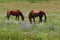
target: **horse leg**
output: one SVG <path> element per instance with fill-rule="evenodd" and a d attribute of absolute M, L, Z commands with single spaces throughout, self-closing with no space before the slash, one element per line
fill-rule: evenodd
<path fill-rule="evenodd" d="M 33 18 L 34 24 L 35 22 L 35 18 Z"/>
<path fill-rule="evenodd" d="M 18 15 L 18 19 L 19 21 L 19 17 Z"/>
<path fill-rule="evenodd" d="M 8 15 L 7 20 L 9 20 L 9 16 Z"/>
<path fill-rule="evenodd" d="M 33 19 L 29 18 L 30 23 L 32 24 L 32 20 Z"/>
<path fill-rule="evenodd" d="M 10 15 L 7 15 L 7 20 L 9 20 Z"/>
<path fill-rule="evenodd" d="M 15 19 L 17 20 L 17 15 Z"/>
<path fill-rule="evenodd" d="M 39 19 L 39 23 L 42 22 L 42 16 L 40 16 Z"/>

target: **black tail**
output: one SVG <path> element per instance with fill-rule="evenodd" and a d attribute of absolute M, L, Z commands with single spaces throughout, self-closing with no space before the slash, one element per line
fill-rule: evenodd
<path fill-rule="evenodd" d="M 44 15 L 45 19 L 44 22 L 46 22 L 47 18 L 45 12 Z"/>

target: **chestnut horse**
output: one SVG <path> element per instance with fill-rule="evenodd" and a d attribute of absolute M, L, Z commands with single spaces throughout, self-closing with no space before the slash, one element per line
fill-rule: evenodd
<path fill-rule="evenodd" d="M 14 16 L 16 16 L 16 21 L 18 19 L 19 21 L 19 16 L 21 16 L 21 20 L 24 20 L 24 16 L 23 16 L 22 12 L 21 12 L 18 10 L 8 10 L 7 13 L 7 19 L 8 21 L 11 15 Z"/>
<path fill-rule="evenodd" d="M 44 12 L 40 10 L 32 10 L 32 12 L 31 10 L 29 14 L 28 17 L 29 15 L 29 20 L 32 25 L 32 18 L 35 24 L 35 17 L 39 17 L 39 23 L 43 21 L 42 20 L 43 14 L 45 18 L 44 22 L 46 22 L 47 17 L 46 16 L 45 12 Z"/>

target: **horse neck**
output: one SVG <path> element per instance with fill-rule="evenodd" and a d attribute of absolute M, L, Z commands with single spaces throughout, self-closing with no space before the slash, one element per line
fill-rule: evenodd
<path fill-rule="evenodd" d="M 20 17 L 21 15 L 21 20 L 24 20 L 24 17 L 22 13 L 21 13 Z"/>
<path fill-rule="evenodd" d="M 24 16 L 20 16 L 22 17 L 22 20 L 24 20 Z"/>
<path fill-rule="evenodd" d="M 23 17 L 22 11 L 21 13 L 18 9 L 19 14 L 20 12 L 21 20 L 24 20 L 24 15 Z"/>

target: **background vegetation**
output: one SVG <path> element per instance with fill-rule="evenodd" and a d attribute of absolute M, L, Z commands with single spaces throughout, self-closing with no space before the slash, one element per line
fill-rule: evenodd
<path fill-rule="evenodd" d="M 35 1 L 37 2 L 33 2 L 36 0 L 31 1 L 33 0 L 22 0 L 24 1 L 20 0 L 0 0 L 0 40 L 60 40 L 60 1 L 59 0 L 55 1 L 51 1 L 49 0 L 49 2 L 43 1 L 42 3 L 42 0 L 41 1 L 39 0 L 37 1 L 39 2 Z M 34 24 L 29 24 L 28 17 L 28 13 L 31 12 L 29 11 L 33 9 L 34 10 L 41 10 L 45 11 L 45 12 L 47 16 L 47 22 L 46 23 L 42 22 L 44 23 L 38 23 L 39 20 L 37 16 L 36 20 L 36 23 L 35 24 L 33 23 Z M 6 16 L 7 10 L 17 10 L 15 9 L 19 9 L 23 14 L 25 18 L 25 21 L 23 22 L 21 21 L 21 17 L 19 21 L 16 21 L 14 16 L 12 16 L 11 15 L 10 20 L 8 23 Z M 31 4 L 31 2 L 32 2 L 32 3 Z M 44 17 L 43 18 L 44 20 Z"/>
<path fill-rule="evenodd" d="M 46 2 L 53 1 L 60 1 L 60 0 L 0 0 L 1 3 L 10 2 L 29 2 L 33 3 L 37 2 L 48 1 Z"/>

